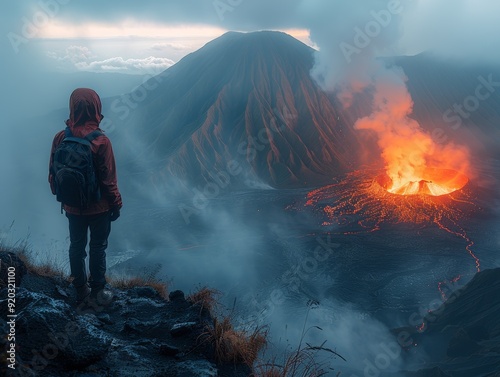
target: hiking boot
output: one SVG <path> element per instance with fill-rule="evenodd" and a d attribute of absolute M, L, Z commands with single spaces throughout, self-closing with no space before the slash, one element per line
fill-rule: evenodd
<path fill-rule="evenodd" d="M 90 297 L 96 304 L 101 306 L 105 306 L 109 305 L 112 301 L 114 296 L 112 292 L 112 291 L 105 289 L 101 287 L 102 288 L 92 288 L 90 295 Z"/>
<path fill-rule="evenodd" d="M 77 304 L 81 303 L 87 299 L 91 293 L 91 290 L 87 284 L 83 284 L 85 285 L 79 287 L 75 287 L 77 296 L 76 295 L 76 300 Z"/>

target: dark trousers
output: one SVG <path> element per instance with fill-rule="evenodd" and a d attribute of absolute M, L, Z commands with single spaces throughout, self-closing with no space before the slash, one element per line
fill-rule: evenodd
<path fill-rule="evenodd" d="M 90 230 L 89 256 L 90 284 L 91 288 L 99 290 L 103 288 L 106 283 L 105 277 L 106 267 L 106 250 L 108 243 L 108 238 L 111 228 L 110 213 L 106 212 L 101 214 L 87 216 L 83 215 L 82 216 L 65 213 L 69 221 L 70 244 L 69 255 L 71 274 L 74 278 L 73 283 L 74 287 L 80 287 L 87 283 L 87 273 L 85 261 L 87 255 L 86 251 L 88 232 Z"/>

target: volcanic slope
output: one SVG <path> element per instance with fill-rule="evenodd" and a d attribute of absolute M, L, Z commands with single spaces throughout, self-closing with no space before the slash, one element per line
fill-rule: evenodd
<path fill-rule="evenodd" d="M 311 78 L 310 71 L 314 64 L 314 50 L 290 36 L 280 32 L 267 32 L 243 33 L 229 32 L 186 57 L 148 83 L 147 96 L 125 120 L 124 129 L 135 139 L 143 141 L 143 160 L 158 162 L 164 174 L 171 173 L 191 183 L 209 182 L 217 172 L 239 172 L 232 182 L 253 178 L 275 187 L 293 187 L 330 182 L 333 176 L 353 168 L 358 147 L 357 135 L 334 106 L 334 102 Z M 158 178 L 158 165 L 151 169 Z M 115 106 L 115 116 L 120 113 L 120 107 Z"/>
<path fill-rule="evenodd" d="M 500 268 L 481 271 L 463 288 L 452 293 L 446 302 L 440 307 L 428 313 L 423 321 L 425 326 L 418 330 L 414 327 L 394 330 L 394 334 L 399 334 L 403 331 L 407 331 L 414 343 L 418 345 L 413 356 L 425 368 L 417 372 L 409 372 L 403 375 L 410 377 L 437 376 L 464 377 L 494 377 L 499 375 L 500 367 L 500 325 L 498 320 L 500 311 L 500 299 L 498 293 L 500 286 Z"/>

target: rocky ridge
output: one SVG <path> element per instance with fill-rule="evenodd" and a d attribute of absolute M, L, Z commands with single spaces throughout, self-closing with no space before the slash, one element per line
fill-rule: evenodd
<path fill-rule="evenodd" d="M 0 280 L 6 282 L 7 266 L 15 266 L 18 281 L 15 297 L 15 346 L 16 370 L 5 368 L 9 363 L 2 359 L 2 375 L 15 376 L 50 376 L 99 377 L 103 376 L 167 377 L 247 376 L 251 373 L 248 367 L 241 365 L 217 365 L 211 356 L 210 345 L 198 341 L 212 319 L 208 312 L 186 300 L 183 291 L 171 292 L 167 301 L 152 287 L 136 287 L 124 290 L 112 288 L 114 296 L 110 303 L 95 302 L 91 304 L 76 306 L 74 290 L 65 278 L 40 276 L 27 272 L 23 262 L 13 253 L 1 251 L 0 256 L 2 266 Z M 7 286 L 0 284 L 0 327 L 3 334 L 9 334 L 7 295 Z M 10 343 L 5 335 L 1 340 L 0 347 L 8 349 Z"/>

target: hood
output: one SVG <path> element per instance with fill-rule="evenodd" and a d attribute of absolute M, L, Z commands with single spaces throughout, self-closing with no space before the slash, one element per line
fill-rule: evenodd
<path fill-rule="evenodd" d="M 98 95 L 94 90 L 86 88 L 79 88 L 74 90 L 70 97 L 69 105 L 70 111 L 70 117 L 66 122 L 66 126 L 72 127 L 82 125 L 88 122 L 94 122 L 98 125 L 104 117 L 101 113 L 102 106 L 101 101 Z"/>

